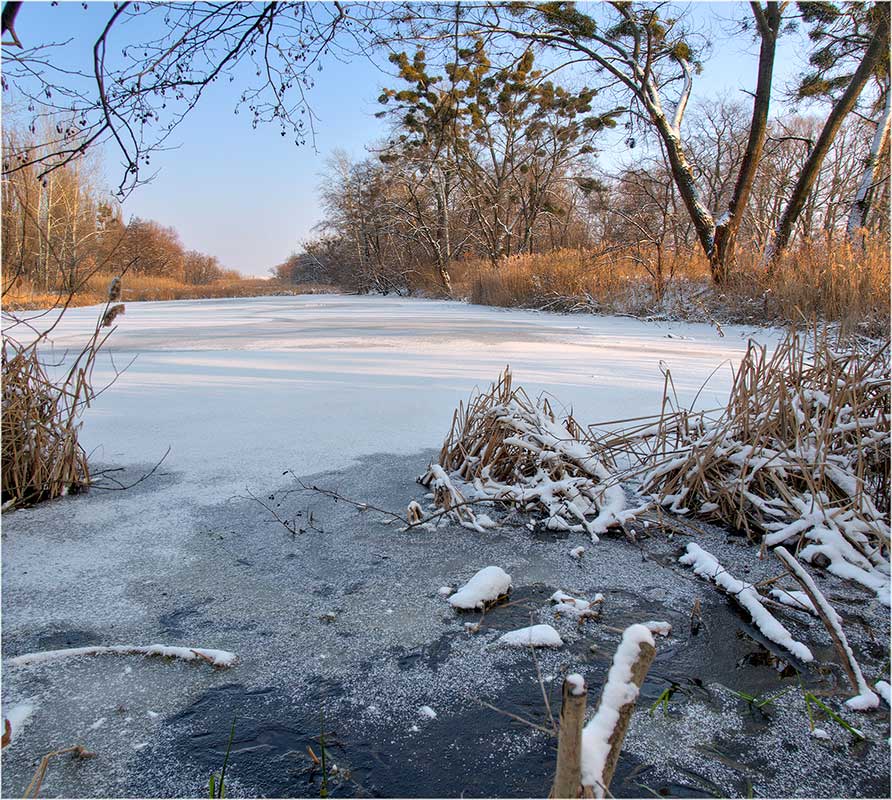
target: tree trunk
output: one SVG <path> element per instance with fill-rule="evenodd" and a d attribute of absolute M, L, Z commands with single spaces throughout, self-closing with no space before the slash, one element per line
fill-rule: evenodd
<path fill-rule="evenodd" d="M 776 230 L 774 240 L 768 251 L 769 267 L 774 264 L 789 244 L 793 230 L 817 178 L 824 160 L 845 118 L 854 107 L 865 85 L 889 46 L 889 5 L 882 3 L 879 23 L 868 48 L 844 93 L 834 105 L 826 121 L 819 137 L 802 170 Z"/>
<path fill-rule="evenodd" d="M 715 226 L 712 216 L 700 200 L 693 177 L 693 171 L 686 158 L 679 136 L 660 108 L 650 107 L 650 112 L 658 132 L 665 146 L 672 177 L 687 210 L 704 253 L 710 257 L 714 246 Z"/>
<path fill-rule="evenodd" d="M 892 91 L 890 91 L 890 83 L 887 76 L 885 90 L 886 98 L 883 111 L 877 123 L 877 128 L 872 142 L 869 156 L 865 164 L 865 169 L 859 186 L 854 199 L 847 223 L 847 235 L 850 240 L 854 241 L 859 230 L 865 227 L 869 213 L 873 194 L 872 189 L 877 180 L 881 155 L 888 142 L 890 130 L 890 118 L 892 118 Z"/>
<path fill-rule="evenodd" d="M 716 225 L 714 245 L 710 260 L 710 268 L 713 281 L 718 284 L 723 284 L 727 281 L 730 263 L 733 259 L 736 239 L 757 173 L 766 136 L 777 39 L 782 19 L 782 15 L 778 2 L 769 2 L 764 10 L 760 3 L 750 3 L 761 39 L 757 84 L 747 144 L 731 200 L 726 215 L 722 215 Z"/>
<path fill-rule="evenodd" d="M 440 279 L 446 292 L 451 295 L 452 289 L 448 267 L 451 256 L 451 248 L 449 235 L 448 212 L 445 182 L 444 176 L 440 176 L 435 182 L 435 188 L 437 212 L 437 266 Z"/>

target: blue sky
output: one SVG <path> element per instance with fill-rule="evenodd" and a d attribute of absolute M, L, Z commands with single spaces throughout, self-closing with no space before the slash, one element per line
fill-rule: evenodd
<path fill-rule="evenodd" d="M 226 81 L 214 84 L 174 135 L 175 149 L 152 156 L 153 168 L 161 170 L 152 183 L 138 188 L 124 203 L 124 214 L 154 219 L 177 229 L 185 245 L 217 256 L 224 265 L 248 274 L 264 275 L 308 237 L 321 216 L 315 194 L 327 158 L 334 149 L 342 149 L 356 158 L 364 155 L 365 147 L 385 133 L 384 123 L 374 118 L 380 87 L 391 82 L 366 59 L 348 65 L 329 58 L 308 97 L 317 119 L 316 145 L 297 146 L 271 125 L 252 130 L 248 114 L 234 115 L 237 90 Z M 754 90 L 757 47 L 748 35 L 732 35 L 732 21 L 749 14 L 747 4 L 735 2 L 691 3 L 691 12 L 713 42 L 713 54 L 695 84 L 692 102 L 706 102 L 724 94 L 750 103 L 741 90 Z M 19 13 L 16 30 L 26 46 L 43 41 L 72 39 L 65 56 L 73 63 L 87 64 L 95 38 L 111 11 L 111 3 L 62 3 L 54 8 L 47 2 L 29 2 Z M 782 89 L 803 66 L 802 37 L 795 35 L 782 38 L 776 66 L 776 86 Z M 608 141 L 600 158 L 608 163 L 627 156 L 620 141 Z M 114 158 L 108 158 L 105 169 L 109 182 L 117 177 Z"/>

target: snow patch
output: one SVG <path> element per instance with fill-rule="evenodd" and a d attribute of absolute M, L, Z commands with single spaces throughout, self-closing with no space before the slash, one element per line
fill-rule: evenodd
<path fill-rule="evenodd" d="M 489 566 L 480 570 L 463 586 L 456 591 L 449 599 L 450 605 L 457 609 L 464 610 L 483 609 L 487 603 L 491 603 L 509 591 L 512 585 L 510 575 L 500 568 L 495 566 Z"/>
<path fill-rule="evenodd" d="M 563 646 L 563 641 L 558 633 L 552 626 L 545 624 L 537 624 L 505 633 L 498 640 L 500 644 L 515 647 L 559 647 Z"/>

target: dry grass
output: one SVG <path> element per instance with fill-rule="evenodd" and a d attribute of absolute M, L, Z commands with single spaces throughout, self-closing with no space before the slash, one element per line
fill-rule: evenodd
<path fill-rule="evenodd" d="M 816 326 L 809 335 L 790 332 L 772 355 L 752 342 L 738 370 L 726 408 L 711 413 L 665 412 L 651 429 L 632 432 L 627 438 L 628 449 L 641 457 L 641 441 L 649 445 L 642 489 L 670 511 L 682 515 L 697 514 L 743 531 L 764 549 L 789 545 L 799 558 L 874 592 L 882 603 L 889 604 L 890 556 L 890 342 L 859 347 L 850 341 L 833 340 Z M 612 452 L 621 447 L 620 436 L 613 434 Z"/>
<path fill-rule="evenodd" d="M 2 509 L 35 503 L 78 491 L 89 484 L 90 472 L 86 454 L 78 441 L 82 413 L 96 395 L 92 382 L 92 371 L 97 353 L 114 329 L 110 327 L 116 317 L 124 311 L 124 306 L 113 301 L 119 295 L 120 281 L 106 289 L 106 304 L 100 313 L 93 333 L 68 367 L 48 365 L 42 355 L 41 346 L 52 328 L 25 344 L 14 338 L 18 323 L 13 320 L 4 328 L 2 348 L 2 456 Z M 60 378 L 50 375 L 56 367 L 63 369 Z"/>
<path fill-rule="evenodd" d="M 79 425 L 75 409 L 77 386 L 72 389 L 59 387 L 49 376 L 35 348 L 23 347 L 5 339 L 2 346 L 3 404 L 2 429 L 2 500 L 4 509 L 14 505 L 30 504 L 62 495 L 89 482 L 89 471 L 86 454 L 78 442 Z"/>
<path fill-rule="evenodd" d="M 339 291 L 334 287 L 319 284 L 293 285 L 274 280 L 255 278 L 245 278 L 234 280 L 223 280 L 201 285 L 186 284 L 164 276 L 147 276 L 130 273 L 123 291 L 123 299 L 129 302 L 184 300 L 212 298 L 264 296 L 283 294 L 310 294 Z M 65 299 L 65 292 L 36 292 L 24 279 L 19 279 L 3 298 L 4 309 L 40 309 L 54 307 Z M 70 305 L 75 306 L 96 305 L 105 302 L 110 276 L 98 272 L 86 280 L 84 286 L 73 296 Z"/>
<path fill-rule="evenodd" d="M 596 535 L 621 522 L 617 515 L 624 507 L 624 494 L 603 463 L 585 441 L 583 431 L 570 415 L 559 423 L 546 397 L 533 404 L 522 388 L 513 388 L 510 370 L 506 369 L 488 391 L 475 394 L 457 409 L 437 461 L 419 481 L 433 489 L 435 505 L 445 509 L 455 508 L 459 519 L 476 527 L 468 509 L 463 503 L 484 498 L 542 515 L 547 529 L 581 531 Z"/>
<path fill-rule="evenodd" d="M 664 506 L 724 521 L 752 536 L 778 531 L 811 513 L 848 520 L 876 546 L 888 544 L 890 424 L 889 344 L 864 350 L 843 348 L 831 342 L 827 334 L 814 331 L 809 337 L 791 332 L 770 357 L 764 347 L 751 343 L 737 371 L 727 406 L 717 415 L 670 414 L 670 423 L 660 425 L 655 436 L 657 465 L 645 476 L 643 490 L 657 494 Z"/>
<path fill-rule="evenodd" d="M 817 317 L 866 334 L 885 335 L 889 328 L 890 269 L 888 240 L 877 239 L 867 242 L 864 248 L 823 240 L 807 243 L 786 254 L 772 271 L 767 271 L 758 252 L 742 247 L 729 285 L 720 290 L 711 285 L 707 260 L 697 253 L 663 252 L 662 280 L 656 280 L 656 253 L 624 250 L 601 252 L 570 250 L 510 257 L 495 267 L 484 261 L 459 262 L 452 267 L 455 294 L 485 305 L 612 313 L 700 320 L 716 317 L 726 322 L 797 323 Z"/>

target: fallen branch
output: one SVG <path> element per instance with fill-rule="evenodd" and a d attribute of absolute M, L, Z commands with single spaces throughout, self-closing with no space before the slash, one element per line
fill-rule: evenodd
<path fill-rule="evenodd" d="M 147 646 L 132 646 L 126 645 L 81 647 L 37 652 L 22 655 L 10 659 L 9 663 L 14 666 L 27 666 L 74 657 L 111 654 L 120 655 L 137 655 L 175 658 L 187 661 L 198 660 L 206 661 L 216 667 L 231 667 L 238 661 L 236 655 L 228 651 L 202 648 L 191 648 L 154 644 Z"/>
<path fill-rule="evenodd" d="M 846 701 L 846 705 L 854 710 L 867 710 L 879 706 L 879 698 L 868 686 L 845 636 L 839 615 L 826 599 L 811 577 L 796 559 L 784 547 L 778 547 L 773 550 L 775 555 L 799 584 L 809 599 L 817 614 L 824 624 L 835 646 L 856 695 Z"/>
<path fill-rule="evenodd" d="M 691 566 L 696 574 L 709 580 L 725 592 L 748 612 L 753 622 L 765 637 L 784 648 L 802 661 L 809 662 L 814 661 L 814 656 L 806 645 L 794 639 L 792 635 L 765 607 L 765 598 L 761 597 L 752 584 L 738 580 L 719 563 L 712 554 L 694 543 L 688 543 L 685 554 L 679 558 L 680 563 Z"/>

